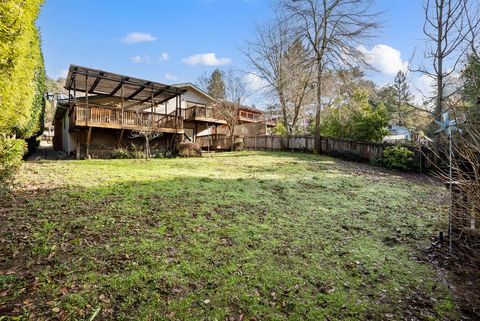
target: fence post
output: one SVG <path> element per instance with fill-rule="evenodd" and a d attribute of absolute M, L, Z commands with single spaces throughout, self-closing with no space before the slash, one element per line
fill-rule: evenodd
<path fill-rule="evenodd" d="M 254 138 L 254 149 L 256 152 L 257 148 L 257 135 L 255 135 Z"/>

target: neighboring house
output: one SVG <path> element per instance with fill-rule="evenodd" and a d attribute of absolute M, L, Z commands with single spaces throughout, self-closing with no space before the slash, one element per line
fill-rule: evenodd
<path fill-rule="evenodd" d="M 268 121 L 264 111 L 253 107 L 241 105 L 237 111 L 237 123 L 234 128 L 234 134 L 233 132 L 234 139 L 244 137 L 250 136 L 265 135 L 269 134 L 269 128 L 274 127 L 275 126 L 275 122 L 269 120 Z M 209 128 L 198 134 L 198 142 L 202 148 L 215 149 L 228 149 L 232 141 L 228 125 L 227 124 Z"/>
<path fill-rule="evenodd" d="M 409 129 L 405 127 L 397 125 L 389 125 L 388 127 L 389 135 L 385 136 L 382 141 L 389 142 L 407 142 L 412 141 L 412 131 Z"/>
<path fill-rule="evenodd" d="M 265 115 L 264 111 L 261 110 L 254 107 L 251 107 L 242 105 L 238 109 L 237 116 L 237 120 L 238 124 L 251 123 L 255 123 L 265 121 Z"/>
<path fill-rule="evenodd" d="M 155 131 L 164 133 L 161 137 L 152 142 L 152 150 L 170 149 L 174 143 L 185 139 L 195 141 L 198 133 L 214 126 L 225 124 L 224 120 L 214 118 L 212 108 L 213 98 L 191 84 L 168 85 L 132 77 L 79 66 L 71 65 L 68 74 L 65 87 L 69 92 L 68 99 L 59 100 L 55 109 L 54 122 L 54 147 L 58 150 L 62 150 L 68 154 L 75 154 L 77 158 L 93 156 L 104 157 L 109 155 L 116 148 L 127 147 L 131 144 L 142 144 L 141 139 L 137 138 L 131 138 L 132 131 Z"/>

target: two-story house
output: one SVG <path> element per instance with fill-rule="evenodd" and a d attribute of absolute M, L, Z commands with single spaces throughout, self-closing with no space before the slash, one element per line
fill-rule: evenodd
<path fill-rule="evenodd" d="M 152 149 L 169 149 L 179 141 L 186 140 L 195 141 L 197 134 L 211 127 L 226 124 L 224 120 L 214 118 L 212 107 L 214 99 L 193 85 L 189 84 L 168 85 L 138 78 L 80 66 L 70 65 L 65 87 L 69 93 L 68 98 L 58 101 L 55 112 L 54 129 L 54 145 L 55 149 L 64 151 L 68 154 L 75 154 L 77 158 L 90 157 L 107 157 L 114 149 L 126 147 L 133 143 L 139 144 L 139 138 L 133 138 L 132 132 L 150 131 L 161 132 L 162 136 L 152 142 Z"/>

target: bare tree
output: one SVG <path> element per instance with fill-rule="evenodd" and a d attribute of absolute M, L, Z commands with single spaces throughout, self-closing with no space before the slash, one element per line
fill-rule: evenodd
<path fill-rule="evenodd" d="M 147 160 L 151 157 L 151 153 L 150 142 L 154 139 L 162 136 L 163 134 L 164 133 L 158 131 L 152 130 L 135 130 L 137 131 L 132 131 L 131 135 L 130 133 L 130 138 L 134 139 L 135 138 L 142 138 L 144 139 L 144 143 L 145 157 Z"/>
<path fill-rule="evenodd" d="M 244 53 L 255 70 L 253 74 L 263 80 L 266 84 L 265 88 L 278 102 L 282 114 L 283 124 L 289 134 L 292 134 L 306 101 L 308 94 L 311 90 L 311 78 L 313 70 L 312 65 L 307 60 L 308 54 L 300 39 L 296 38 L 290 31 L 286 20 L 277 16 L 274 21 L 262 28 L 257 28 L 255 41 L 250 43 Z"/>
<path fill-rule="evenodd" d="M 425 19 L 423 30 L 428 42 L 425 51 L 425 58 L 429 60 L 433 65 L 429 68 L 422 66 L 414 70 L 430 77 L 435 83 L 435 93 L 433 99 L 435 100 L 434 113 L 435 119 L 439 121 L 443 112 L 446 111 L 445 100 L 455 93 L 455 90 L 446 91 L 446 88 L 450 83 L 452 77 L 457 71 L 457 67 L 469 49 L 475 50 L 474 41 L 479 32 L 480 26 L 479 11 L 479 5 L 476 1 L 462 0 L 427 0 L 424 7 Z M 438 150 L 440 146 L 440 135 L 435 135 L 435 146 Z"/>
<path fill-rule="evenodd" d="M 359 45 L 364 45 L 365 40 L 374 36 L 379 27 L 377 20 L 379 14 L 371 11 L 371 0 L 300 0 L 292 1 L 284 0 L 283 5 L 294 24 L 294 28 L 305 41 L 312 53 L 311 58 L 316 70 L 315 80 L 316 90 L 315 143 L 315 153 L 321 153 L 320 128 L 323 93 L 323 80 L 325 71 L 340 68 L 359 66 L 368 66 L 364 53 L 359 49 Z"/>
<path fill-rule="evenodd" d="M 234 131 L 238 121 L 238 111 L 243 101 L 247 96 L 247 91 L 245 82 L 239 75 L 232 70 L 228 70 L 223 74 L 225 86 L 225 94 L 226 98 L 217 102 L 214 109 L 216 116 L 226 121 L 230 136 L 232 140 L 232 147 L 234 140 Z"/>
<path fill-rule="evenodd" d="M 208 92 L 208 87 L 211 76 L 211 75 L 204 71 L 197 79 L 195 83 L 196 86 L 205 92 Z"/>

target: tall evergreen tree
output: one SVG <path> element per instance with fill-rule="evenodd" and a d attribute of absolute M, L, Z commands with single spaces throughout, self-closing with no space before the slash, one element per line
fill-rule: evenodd
<path fill-rule="evenodd" d="M 209 95 L 218 100 L 224 100 L 226 97 L 224 78 L 224 73 L 219 69 L 215 69 L 208 80 L 207 87 L 207 91 Z"/>
<path fill-rule="evenodd" d="M 399 71 L 394 79 L 394 83 L 393 87 L 395 92 L 396 100 L 397 122 L 398 126 L 405 126 L 407 123 L 407 118 L 410 112 L 412 112 L 411 103 L 413 99 L 413 95 L 410 91 L 407 81 L 405 73 L 403 71 Z"/>

